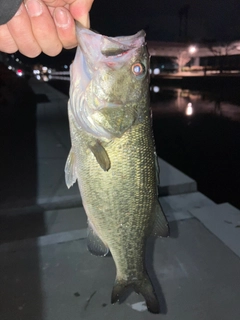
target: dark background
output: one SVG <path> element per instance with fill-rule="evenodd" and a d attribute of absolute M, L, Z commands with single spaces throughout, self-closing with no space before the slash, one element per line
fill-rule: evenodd
<path fill-rule="evenodd" d="M 143 28 L 146 32 L 146 40 L 167 41 L 211 42 L 227 43 L 240 38 L 240 23 L 239 19 L 240 13 L 240 2 L 235 0 L 192 0 L 188 3 L 183 1 L 177 0 L 116 0 L 112 1 L 106 0 L 95 0 L 90 12 L 91 24 L 91 28 L 102 34 L 109 36 L 131 35 Z M 63 50 L 62 53 L 55 57 L 49 57 L 42 54 L 39 57 L 32 59 L 19 55 L 22 61 L 28 64 L 41 63 L 46 64 L 51 67 L 60 66 L 64 63 L 70 65 L 75 53 L 75 49 L 70 50 Z M 180 35 L 180 13 L 182 11 L 182 32 Z M 185 23 L 188 23 L 185 31 Z"/>
<path fill-rule="evenodd" d="M 188 35 L 190 39 L 199 40 L 208 38 L 220 41 L 227 41 L 239 38 L 240 30 L 240 23 L 239 19 L 240 9 L 240 2 L 235 0 L 192 0 L 188 2 L 177 0 L 140 0 L 136 1 L 128 0 L 117 0 L 113 1 L 105 0 L 95 0 L 91 12 L 91 27 L 102 33 L 111 36 L 130 34 L 136 32 L 140 29 L 147 29 L 147 39 L 151 40 L 170 41 L 174 41 L 178 40 L 179 34 L 179 10 L 189 4 L 188 17 Z"/>

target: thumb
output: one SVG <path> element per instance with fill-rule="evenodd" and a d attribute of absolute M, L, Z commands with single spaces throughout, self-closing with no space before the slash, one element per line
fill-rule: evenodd
<path fill-rule="evenodd" d="M 89 29 L 90 27 L 90 21 L 89 12 L 88 14 L 81 16 L 77 21 L 81 23 L 82 27 L 83 25 L 84 27 Z"/>

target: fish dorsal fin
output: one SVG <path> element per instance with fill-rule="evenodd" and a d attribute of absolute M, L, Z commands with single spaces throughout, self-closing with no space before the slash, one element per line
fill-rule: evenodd
<path fill-rule="evenodd" d="M 104 171 L 108 171 L 109 170 L 111 165 L 109 157 L 106 150 L 105 149 L 102 145 L 97 139 L 96 142 L 93 144 L 89 145 L 90 150 L 91 150 L 95 157 L 97 161 L 101 167 Z"/>
<path fill-rule="evenodd" d="M 76 167 L 75 160 L 75 155 L 71 147 L 71 149 L 68 156 L 65 167 L 65 181 L 68 188 L 69 188 L 75 183 L 77 179 L 75 165 Z"/>
<path fill-rule="evenodd" d="M 155 211 L 155 220 L 153 228 L 151 235 L 155 237 L 165 237 L 169 236 L 169 228 L 167 220 L 164 214 L 160 204 L 157 200 L 156 202 Z"/>
<path fill-rule="evenodd" d="M 93 226 L 93 225 L 89 219 L 88 221 L 88 226 L 87 245 L 88 249 L 93 255 L 100 256 L 104 256 L 108 255 L 109 251 L 109 249 L 107 245 L 105 245 L 98 235 Z"/>

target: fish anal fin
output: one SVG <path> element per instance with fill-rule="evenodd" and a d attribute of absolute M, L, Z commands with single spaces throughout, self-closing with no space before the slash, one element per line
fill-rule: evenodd
<path fill-rule="evenodd" d="M 68 188 L 69 188 L 75 183 L 77 179 L 75 165 L 75 155 L 72 149 L 71 147 L 71 149 L 68 156 L 65 167 L 65 181 Z"/>
<path fill-rule="evenodd" d="M 105 149 L 102 145 L 97 139 L 96 142 L 94 144 L 90 144 L 89 147 L 92 152 L 94 155 L 97 161 L 101 167 L 104 171 L 108 171 L 109 170 L 111 165 L 109 157 L 106 150 Z"/>
<path fill-rule="evenodd" d="M 166 218 L 161 207 L 160 203 L 157 201 L 156 200 L 155 213 L 155 219 L 154 224 L 151 235 L 155 237 L 165 237 L 169 236 L 169 226 Z"/>
<path fill-rule="evenodd" d="M 109 253 L 109 249 L 107 245 L 105 245 L 98 235 L 89 219 L 88 221 L 88 228 L 87 245 L 88 249 L 93 255 L 100 256 L 107 256 Z"/>
<path fill-rule="evenodd" d="M 112 305 L 113 304 L 120 300 L 124 295 L 125 291 L 130 287 L 137 293 L 140 294 L 144 297 L 148 309 L 150 313 L 158 314 L 160 311 L 159 303 L 150 280 L 147 274 L 146 274 L 140 279 L 129 280 L 121 279 L 116 279 L 115 282 L 112 292 L 111 301 Z"/>

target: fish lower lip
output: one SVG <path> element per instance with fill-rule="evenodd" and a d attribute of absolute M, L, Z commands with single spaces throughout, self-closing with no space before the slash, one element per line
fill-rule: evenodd
<path fill-rule="evenodd" d="M 107 102 L 106 102 L 107 106 L 110 107 L 119 107 L 123 105 L 122 103 Z"/>
<path fill-rule="evenodd" d="M 99 109 L 101 109 L 105 107 L 110 107 L 108 108 L 115 107 L 119 107 L 123 106 L 123 103 L 121 102 L 113 102 L 105 100 L 103 100 L 99 99 L 96 95 L 95 97 L 95 101 L 98 103 L 96 103 L 99 107 Z"/>

